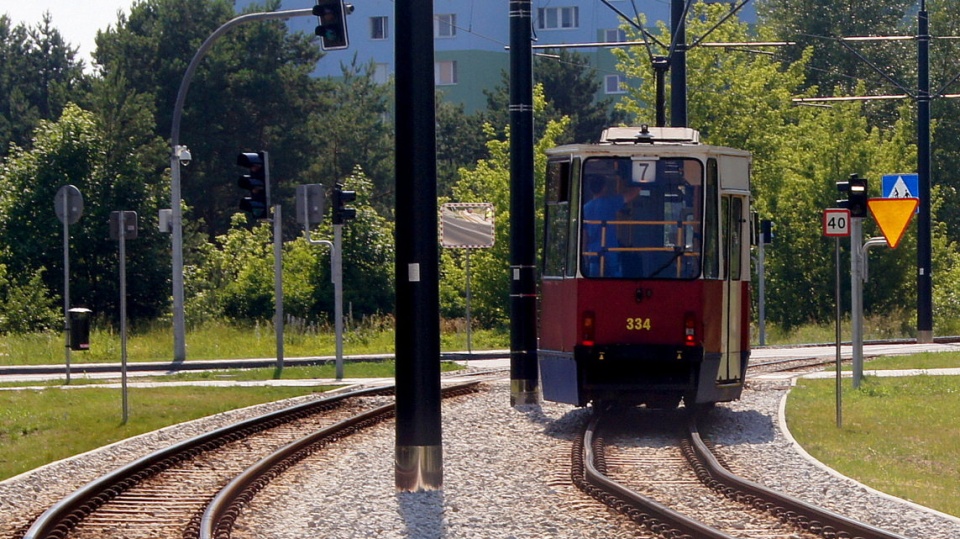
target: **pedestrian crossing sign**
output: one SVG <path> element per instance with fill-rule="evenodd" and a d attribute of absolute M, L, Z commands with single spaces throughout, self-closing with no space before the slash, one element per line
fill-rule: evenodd
<path fill-rule="evenodd" d="M 870 198 L 867 206 L 881 230 L 890 248 L 896 248 L 900 241 L 904 232 L 919 204 L 919 198 Z"/>
<path fill-rule="evenodd" d="M 881 179 L 882 196 L 885 198 L 919 198 L 919 174 L 911 173 L 909 174 L 897 174 L 883 175 Z"/>

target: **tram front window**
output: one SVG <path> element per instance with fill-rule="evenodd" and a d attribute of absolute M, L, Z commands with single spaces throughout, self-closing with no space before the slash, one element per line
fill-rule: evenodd
<path fill-rule="evenodd" d="M 642 278 L 693 279 L 700 275 L 703 167 L 697 159 L 621 158 L 596 157 L 585 160 L 583 168 L 581 271 L 584 276 L 598 278 Z"/>

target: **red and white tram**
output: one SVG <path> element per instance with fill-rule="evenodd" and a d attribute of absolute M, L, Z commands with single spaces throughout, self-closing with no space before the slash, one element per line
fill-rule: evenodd
<path fill-rule="evenodd" d="M 698 131 L 686 128 L 642 127 L 605 129 L 599 144 L 571 144 L 549 150 L 546 186 L 545 239 L 542 270 L 538 353 L 543 397 L 548 400 L 582 406 L 592 403 L 676 407 L 682 398 L 688 406 L 738 399 L 741 393 L 749 354 L 750 209 L 750 154 L 743 150 L 700 144 Z"/>

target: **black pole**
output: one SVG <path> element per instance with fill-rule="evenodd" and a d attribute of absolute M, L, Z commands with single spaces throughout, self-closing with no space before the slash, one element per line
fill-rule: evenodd
<path fill-rule="evenodd" d="M 511 405 L 534 404 L 538 402 L 538 370 L 536 348 L 536 298 L 534 169 L 533 88 L 531 30 L 531 0 L 511 0 L 509 5 L 510 29 L 510 113 L 511 189 L 510 203 L 511 355 Z"/>
<path fill-rule="evenodd" d="M 917 122 L 919 202 L 917 263 L 918 267 L 917 286 L 918 299 L 917 330 L 917 339 L 919 343 L 933 343 L 931 236 L 931 195 L 930 116 L 929 45 L 930 41 L 928 16 L 925 6 L 925 1 L 921 0 L 918 16 L 918 118 Z"/>
<path fill-rule="evenodd" d="M 685 12 L 685 0 L 671 0 L 671 24 L 673 40 L 675 48 L 671 56 L 671 127 L 687 127 L 687 90 L 686 59 Z"/>
<path fill-rule="evenodd" d="M 655 87 L 656 95 L 655 101 L 656 127 L 666 127 L 665 87 L 665 76 L 670 67 L 668 59 L 664 57 L 657 57 L 653 59 L 653 68 L 655 73 L 656 89 Z"/>
<path fill-rule="evenodd" d="M 396 210 L 396 449 L 395 472 L 397 490 L 404 491 L 434 490 L 442 487 L 441 411 L 440 406 L 439 274 L 434 67 L 432 0 L 396 0 L 396 33 L 395 54 L 396 80 Z"/>

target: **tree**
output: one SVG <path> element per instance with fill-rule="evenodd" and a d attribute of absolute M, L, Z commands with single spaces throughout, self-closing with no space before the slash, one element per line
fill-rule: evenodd
<path fill-rule="evenodd" d="M 373 184 L 369 195 L 371 204 L 382 215 L 392 215 L 394 203 L 394 188 L 393 127 L 389 118 L 391 89 L 374 81 L 374 64 L 359 65 L 355 63 L 342 66 L 343 77 L 336 81 L 326 81 L 325 108 L 309 118 L 308 127 L 313 144 L 312 165 L 308 173 L 313 182 L 331 185 L 348 177 L 359 167 Z"/>
<path fill-rule="evenodd" d="M 789 63 L 799 60 L 806 49 L 813 48 L 816 52 L 807 64 L 807 84 L 818 88 L 822 95 L 851 94 L 860 82 L 866 82 L 867 88 L 877 89 L 889 86 L 883 77 L 862 60 L 838 39 L 844 37 L 898 35 L 905 29 L 906 14 L 917 4 L 914 0 L 885 0 L 866 3 L 854 0 L 758 0 L 757 7 L 759 25 L 771 31 L 779 39 L 795 42 L 796 46 L 778 49 L 778 56 L 781 61 Z M 847 43 L 899 80 L 912 71 L 905 62 L 906 58 L 912 58 L 902 44 L 871 42 L 868 47 Z"/>
<path fill-rule="evenodd" d="M 274 257 L 272 247 L 272 226 L 266 222 L 247 229 L 242 214 L 234 214 L 231 229 L 203 248 L 198 257 L 198 265 L 187 268 L 187 309 L 193 321 L 224 317 L 239 321 L 259 321 L 272 319 L 274 312 Z M 343 226 L 343 270 L 344 300 L 358 316 L 393 311 L 393 227 L 371 205 L 372 182 L 358 169 L 354 174 L 344 179 L 345 189 L 357 191 L 357 198 L 351 206 L 357 208 L 357 217 Z M 306 320 L 331 319 L 334 308 L 333 288 L 331 282 L 329 248 L 307 244 L 302 237 L 284 242 L 283 251 L 284 298 L 285 313 Z M 333 238 L 332 225 L 327 220 L 312 234 L 316 237 Z"/>
<path fill-rule="evenodd" d="M 53 120 L 59 117 L 65 105 L 70 101 L 78 101 L 86 89 L 86 79 L 83 74 L 83 64 L 75 58 L 77 50 L 66 44 L 61 34 L 52 25 L 52 20 L 48 12 L 37 26 L 30 28 L 22 24 L 12 28 L 9 17 L 0 14 L 0 156 L 7 155 L 11 143 L 24 147 L 29 147 L 31 134 L 41 120 Z"/>
<path fill-rule="evenodd" d="M 488 141 L 487 146 L 490 157 L 479 161 L 474 169 L 461 169 L 460 179 L 453 190 L 453 198 L 459 202 L 489 202 L 494 205 L 496 222 L 494 247 L 487 249 L 477 249 L 471 257 L 471 271 L 472 309 L 479 323 L 488 327 L 504 326 L 509 319 L 509 297 L 510 171 L 509 128 L 506 141 L 498 140 L 494 127 L 488 124 L 486 130 Z M 449 316 L 460 316 L 464 311 L 463 294 L 465 287 L 465 262 L 463 249 L 444 249 L 441 256 L 441 278 L 440 289 L 442 314 Z M 546 162 L 545 150 L 556 145 L 556 140 L 566 130 L 569 119 L 563 118 L 558 121 L 549 121 L 535 145 L 535 163 L 536 193 L 543 193 Z M 534 110 L 541 113 L 546 104 L 542 88 L 539 84 L 535 89 Z M 543 209 L 540 203 L 537 208 L 537 230 L 542 231 Z"/>
<path fill-rule="evenodd" d="M 0 261 L 26 275 L 41 271 L 47 290 L 62 290 L 63 277 L 61 225 L 56 218 L 52 204 L 59 188 L 69 183 L 78 187 L 85 199 L 84 214 L 79 223 L 71 227 L 71 295 L 76 301 L 109 318 L 117 319 L 119 315 L 118 264 L 117 243 L 109 240 L 109 215 L 111 211 L 130 210 L 139 212 L 140 237 L 129 245 L 127 266 L 129 279 L 130 317 L 136 319 L 156 317 L 167 305 L 167 295 L 156 292 L 167 289 L 170 268 L 156 262 L 166 258 L 167 242 L 157 229 L 157 211 L 165 199 L 166 191 L 158 175 L 142 174 L 144 168 L 137 146 L 117 146 L 108 141 L 96 115 L 69 104 L 57 122 L 41 121 L 35 133 L 33 149 L 14 148 L 0 177 L 0 245 L 5 246 Z"/>
<path fill-rule="evenodd" d="M 784 65 L 774 57 L 742 51 L 695 48 L 688 52 L 688 123 L 699 130 L 705 142 L 750 150 L 754 157 L 752 176 L 752 204 L 762 217 L 774 219 L 778 239 L 767 251 L 767 316 L 785 329 L 828 319 L 832 314 L 832 251 L 821 235 L 819 214 L 837 199 L 836 182 L 853 173 L 876 179 L 885 170 L 909 170 L 915 159 L 915 148 L 909 143 L 910 121 L 900 121 L 884 131 L 870 126 L 859 103 L 838 104 L 832 108 L 795 107 L 791 98 L 805 93 L 805 68 L 810 52 L 794 63 Z M 910 295 L 914 280 L 910 278 L 908 246 L 899 248 L 896 256 L 875 257 L 875 267 L 882 267 L 867 286 L 865 306 L 884 313 Z M 630 92 L 622 105 L 628 113 L 640 118 L 652 116 L 653 88 L 648 84 Z M 689 23 L 688 35 L 701 36 L 727 11 L 725 6 L 698 6 Z M 631 51 L 617 51 L 622 72 L 642 80 L 653 80 L 649 64 Z M 715 41 L 746 41 L 752 38 L 745 24 L 727 22 L 710 35 Z M 876 180 L 871 193 L 880 191 Z M 768 38 L 760 27 L 760 40 Z"/>
<path fill-rule="evenodd" d="M 488 156 L 484 128 L 484 117 L 483 113 L 465 114 L 463 104 L 454 104 L 442 100 L 441 93 L 437 93 L 437 137 L 438 197 L 448 197 L 452 195 L 452 190 L 461 168 L 474 166 L 478 161 Z"/>
<path fill-rule="evenodd" d="M 218 41 L 201 63 L 193 79 L 183 115 L 181 141 L 192 149 L 193 163 L 182 173 L 182 196 L 194 210 L 193 218 L 203 221 L 211 237 L 224 232 L 239 200 L 234 164 L 238 151 L 269 151 L 271 155 L 271 174 L 277 183 L 277 200 L 289 200 L 294 192 L 287 179 L 303 177 L 312 159 L 313 143 L 306 119 L 322 111 L 330 102 L 320 101 L 328 84 L 309 77 L 320 55 L 312 36 L 290 32 L 281 21 L 241 24 Z M 232 2 L 221 0 L 145 0 L 132 6 L 129 16 L 121 15 L 115 27 L 98 34 L 95 58 L 105 76 L 119 75 L 130 89 L 153 100 L 156 131 L 166 137 L 171 125 L 174 103 L 187 66 L 203 41 L 220 25 L 235 16 Z M 250 6 L 251 10 L 276 10 L 280 1 L 268 0 L 265 6 Z"/>
<path fill-rule="evenodd" d="M 589 67 L 587 56 L 567 49 L 556 51 L 546 51 L 544 55 L 538 55 L 534 62 L 535 80 L 543 85 L 544 91 L 549 107 L 553 112 L 550 117 L 566 116 L 570 118 L 569 134 L 557 142 L 588 142 L 597 141 L 604 128 L 621 123 L 626 117 L 614 108 L 612 99 L 608 98 L 597 100 L 596 96 L 600 93 L 601 85 L 595 69 Z"/>
<path fill-rule="evenodd" d="M 537 57 L 534 62 L 534 81 L 542 86 L 546 102 L 545 106 L 535 114 L 535 138 L 540 139 L 544 134 L 544 128 L 550 120 L 557 121 L 564 116 L 569 118 L 568 130 L 557 139 L 557 143 L 597 141 L 603 128 L 623 122 L 625 116 L 613 108 L 611 99 L 595 100 L 601 87 L 594 69 L 590 68 L 585 55 L 565 50 L 552 52 L 549 57 Z M 501 132 L 509 125 L 509 76 L 504 72 L 500 84 L 490 91 L 484 90 L 487 100 L 487 120 Z"/>

